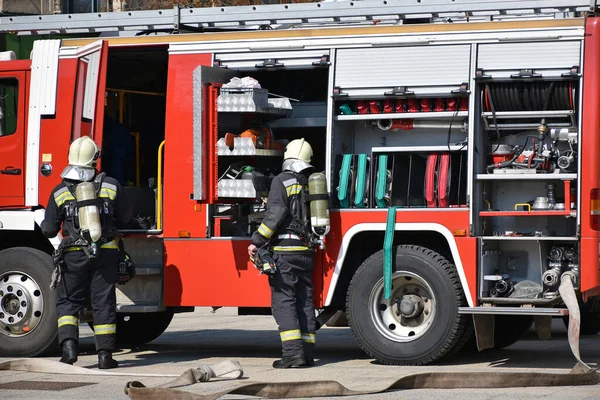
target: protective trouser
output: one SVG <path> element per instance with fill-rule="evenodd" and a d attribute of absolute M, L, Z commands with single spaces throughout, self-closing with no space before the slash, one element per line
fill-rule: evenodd
<path fill-rule="evenodd" d="M 290 357 L 302 354 L 308 359 L 312 359 L 314 355 L 314 348 L 316 340 L 315 330 L 316 326 L 313 295 L 312 272 L 314 267 L 313 260 L 313 254 L 309 252 L 290 252 L 284 253 L 275 252 L 273 257 L 278 270 L 275 274 L 268 276 L 272 295 L 271 303 L 273 316 L 278 325 L 282 344 L 282 357 Z"/>
<path fill-rule="evenodd" d="M 97 258 L 89 258 L 82 250 L 68 251 L 64 252 L 65 269 L 61 282 L 58 286 L 57 297 L 58 331 L 59 343 L 62 344 L 67 339 L 79 340 L 79 313 L 86 305 L 86 301 L 89 295 L 93 312 L 95 339 L 97 351 L 102 350 L 114 351 L 115 347 L 116 325 L 116 302 L 115 285 L 118 262 L 118 250 L 112 249 L 100 249 Z"/>

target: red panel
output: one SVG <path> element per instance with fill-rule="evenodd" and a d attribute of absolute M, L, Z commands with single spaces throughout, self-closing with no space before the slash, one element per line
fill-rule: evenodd
<path fill-rule="evenodd" d="M 600 25 L 599 18 L 587 18 L 586 29 L 584 62 L 583 116 L 581 142 L 581 174 L 580 178 L 581 186 L 581 198 L 579 211 L 581 215 L 581 241 L 580 258 L 581 274 L 581 287 L 582 291 L 588 290 L 595 287 L 600 286 L 598 237 L 599 233 L 590 228 L 590 194 L 592 189 L 600 187 L 599 159 L 600 143 Z"/>
<path fill-rule="evenodd" d="M 15 79 L 19 82 L 16 87 L 17 102 L 16 106 L 17 110 L 16 121 L 14 132 L 5 132 L 5 136 L 0 136 L 0 170 L 3 170 L 0 174 L 0 206 L 7 207 L 16 207 L 25 205 L 25 180 L 26 164 L 25 160 L 26 146 L 26 117 L 27 113 L 26 100 L 26 92 L 28 84 L 26 70 L 17 71 L 10 67 L 11 71 L 0 71 L 0 79 Z"/>
<path fill-rule="evenodd" d="M 46 206 L 50 194 L 52 190 L 61 180 L 60 175 L 63 169 L 67 166 L 68 158 L 68 150 L 70 142 L 77 67 L 77 59 L 59 59 L 58 75 L 57 98 L 55 117 L 46 117 L 42 119 L 41 124 L 40 149 L 40 165 L 46 159 L 52 167 L 52 173 L 49 177 L 45 177 L 40 174 L 39 183 L 39 203 Z"/>
<path fill-rule="evenodd" d="M 195 240 L 182 239 L 178 240 L 165 241 L 166 254 L 165 271 L 165 304 L 170 306 L 180 305 L 185 306 L 235 306 L 270 307 L 270 295 L 268 279 L 265 275 L 259 276 L 257 271 L 249 261 L 247 250 L 250 240 L 217 240 L 213 239 Z"/>
<path fill-rule="evenodd" d="M 200 65 L 211 66 L 212 56 L 208 54 L 191 54 L 189 55 L 170 55 L 167 90 L 164 166 L 164 224 L 163 231 L 165 237 L 178 237 L 178 231 L 189 231 L 192 238 L 199 238 L 206 237 L 206 208 L 197 204 L 197 202 L 190 200 L 190 196 L 193 192 L 193 175 L 194 169 L 193 146 L 193 70 Z"/>
<path fill-rule="evenodd" d="M 383 209 L 379 212 L 354 210 L 347 212 L 332 210 L 330 214 L 331 230 L 327 237 L 327 246 L 323 263 L 322 283 L 323 291 L 322 302 L 318 305 L 323 305 L 330 284 L 343 237 L 350 228 L 360 223 L 386 223 L 387 211 Z M 465 209 L 464 211 L 429 210 L 425 212 L 421 211 L 402 211 L 398 213 L 397 221 L 404 223 L 436 223 L 444 226 L 451 231 L 456 230 L 464 230 L 469 231 L 469 211 Z M 476 299 L 477 278 L 476 245 L 476 238 L 463 237 L 465 238 L 455 238 L 472 296 Z"/>

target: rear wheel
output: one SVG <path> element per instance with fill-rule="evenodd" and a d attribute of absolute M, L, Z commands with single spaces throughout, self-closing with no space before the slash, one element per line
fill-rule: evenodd
<path fill-rule="evenodd" d="M 600 314 L 596 313 L 582 311 L 581 314 L 580 331 L 580 335 L 597 335 L 600 331 Z M 566 328 L 568 328 L 569 317 L 566 316 L 562 318 Z"/>
<path fill-rule="evenodd" d="M 0 251 L 0 354 L 6 356 L 30 357 L 38 355 L 57 344 L 56 294 L 49 288 L 53 267 L 53 261 L 51 256 L 36 249 L 17 247 Z"/>
<path fill-rule="evenodd" d="M 167 310 L 162 312 L 144 313 L 117 314 L 117 335 L 116 339 L 118 345 L 141 345 L 152 341 L 160 336 L 168 327 L 172 319 L 174 314 L 172 310 Z"/>
<path fill-rule="evenodd" d="M 449 353 L 455 346 L 459 345 L 467 327 L 468 316 L 458 314 L 458 308 L 466 303 L 464 293 L 454 266 L 445 258 L 426 248 L 408 245 L 394 247 L 394 262 L 392 278 L 392 294 L 389 300 L 384 299 L 382 273 L 383 251 L 377 252 L 363 262 L 353 278 L 348 291 L 347 306 L 350 327 L 358 342 L 365 352 L 383 364 L 410 365 L 418 365 L 432 362 Z"/>

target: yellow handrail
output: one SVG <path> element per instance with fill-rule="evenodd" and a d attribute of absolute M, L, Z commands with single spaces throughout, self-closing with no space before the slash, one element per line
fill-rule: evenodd
<path fill-rule="evenodd" d="M 157 215 L 156 222 L 157 230 L 162 230 L 162 191 L 163 193 L 162 184 L 162 153 L 165 143 L 164 139 L 159 146 L 158 151 L 158 167 L 157 190 Z"/>

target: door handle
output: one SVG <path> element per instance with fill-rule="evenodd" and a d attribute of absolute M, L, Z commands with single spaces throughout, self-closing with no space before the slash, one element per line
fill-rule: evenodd
<path fill-rule="evenodd" d="M 20 175 L 21 173 L 21 169 L 17 169 L 10 166 L 9 167 L 5 167 L 5 169 L 1 170 L 0 169 L 0 174 L 9 175 Z"/>

